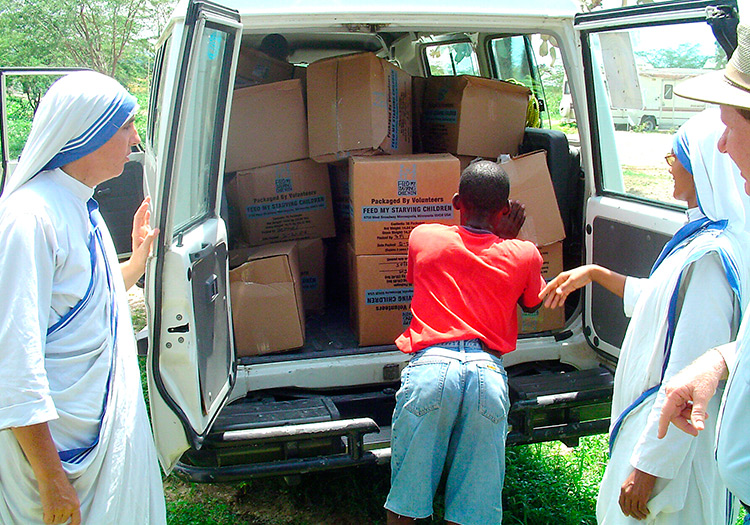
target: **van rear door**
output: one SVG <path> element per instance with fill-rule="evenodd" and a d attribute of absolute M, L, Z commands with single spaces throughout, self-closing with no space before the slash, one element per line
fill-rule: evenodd
<path fill-rule="evenodd" d="M 157 145 L 156 179 L 155 226 L 160 229 L 154 256 L 149 262 L 147 289 L 150 346 L 147 364 L 152 423 L 159 456 L 166 471 L 170 471 L 183 452 L 190 447 L 200 448 L 218 413 L 227 401 L 236 376 L 228 290 L 228 255 L 226 227 L 219 214 L 224 162 L 223 152 L 230 104 L 229 95 L 233 82 L 242 28 L 239 13 L 213 3 L 190 0 L 183 21 L 177 18 L 170 37 L 178 48 L 170 51 L 171 60 L 178 67 L 160 72 L 162 85 L 174 78 L 174 91 L 164 89 L 166 107 L 158 118 L 166 129 L 163 147 Z"/>
<path fill-rule="evenodd" d="M 586 205 L 585 240 L 587 262 L 600 264 L 625 275 L 646 277 L 663 246 L 685 221 L 685 205 L 673 197 L 673 184 L 664 156 L 671 151 L 675 126 L 657 121 L 655 131 L 646 131 L 650 126 L 635 124 L 635 128 L 615 127 L 610 109 L 615 101 L 639 89 L 637 72 L 642 69 L 721 69 L 727 61 L 727 54 L 717 43 L 717 35 L 730 34 L 736 27 L 736 8 L 732 2 L 686 1 L 643 5 L 576 15 L 575 23 L 583 54 L 584 74 L 567 71 L 570 81 L 578 83 L 574 95 L 581 93 L 580 82 L 586 86 L 587 101 L 575 99 L 576 117 L 582 136 L 587 132 L 590 138 L 593 176 L 596 190 Z M 590 344 L 608 357 L 617 358 L 628 322 L 623 313 L 621 300 L 597 285 L 589 285 L 585 295 L 584 330 Z M 690 106 L 690 101 L 676 97 L 675 105 Z"/>

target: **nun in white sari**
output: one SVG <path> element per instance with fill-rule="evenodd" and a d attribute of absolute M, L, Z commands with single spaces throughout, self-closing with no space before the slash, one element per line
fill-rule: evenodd
<path fill-rule="evenodd" d="M 716 147 L 724 128 L 717 110 L 706 110 L 685 123 L 675 136 L 670 172 L 675 180 L 675 197 L 688 202 L 687 222 L 665 246 L 647 279 L 626 277 L 594 264 L 564 272 L 550 282 L 540 295 L 548 307 L 560 306 L 570 292 L 594 281 L 623 298 L 625 314 L 631 317 L 621 350 L 615 376 L 610 429 L 610 458 L 600 488 L 596 509 L 598 523 L 607 525 L 643 523 L 666 525 L 716 525 L 733 523 L 738 511 L 737 504 L 721 482 L 714 456 L 714 432 L 710 430 L 695 438 L 672 427 L 664 440 L 656 439 L 660 412 L 665 399 L 662 384 L 710 348 L 735 339 L 745 303 L 750 297 L 749 224 L 750 200 L 743 190 L 744 183 L 735 164 Z M 717 393 L 708 411 L 716 414 L 721 394 Z M 709 419 L 707 428 L 716 424 Z"/>
<path fill-rule="evenodd" d="M 138 107 L 134 98 L 113 79 L 91 71 L 68 74 L 52 86 L 39 106 L 26 147 L 0 201 L 0 290 L 0 474 L 0 524 L 77 523 L 79 513 L 82 524 L 165 524 L 165 509 L 161 478 L 143 397 L 125 284 L 136 280 L 154 235 L 151 231 L 145 244 L 134 229 L 134 257 L 120 268 L 112 240 L 93 199 L 94 185 L 120 173 L 131 145 L 139 140 L 131 122 Z M 45 485 L 39 469 L 57 465 L 57 458 L 72 491 L 73 511 L 54 498 L 59 494 Z M 52 461 L 39 465 L 45 448 L 28 446 L 23 430 L 46 429 L 54 447 Z M 144 217 L 145 204 L 136 216 Z"/>
<path fill-rule="evenodd" d="M 637 474 L 656 477 L 647 505 L 648 513 L 644 523 L 684 525 L 735 523 L 738 507 L 720 479 L 714 456 L 714 420 L 706 423 L 711 429 L 695 438 L 672 427 L 664 440 L 657 439 L 659 417 L 665 398 L 663 384 L 707 349 L 733 340 L 736 336 L 745 303 L 749 297 L 750 274 L 745 254 L 750 246 L 746 216 L 750 209 L 738 169 L 728 156 L 719 152 L 716 145 L 723 129 L 717 110 L 708 110 L 687 122 L 676 134 L 673 150 L 678 160 L 693 176 L 698 207 L 688 210 L 688 222 L 665 247 L 655 264 L 648 279 L 626 279 L 623 308 L 631 317 L 616 369 L 610 432 L 610 458 L 600 489 L 597 505 L 597 518 L 600 524 L 639 523 L 631 516 L 626 518 L 621 507 L 623 492 L 634 487 L 623 486 Z M 719 392 L 712 401 L 711 413 L 717 413 L 721 396 Z"/>

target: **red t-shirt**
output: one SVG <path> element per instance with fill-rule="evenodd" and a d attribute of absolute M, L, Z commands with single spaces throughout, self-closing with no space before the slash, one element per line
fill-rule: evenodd
<path fill-rule="evenodd" d="M 406 331 L 395 340 L 400 351 L 411 353 L 441 342 L 479 338 L 491 349 L 504 353 L 515 350 L 517 338 L 517 304 L 520 298 L 525 307 L 534 307 L 540 303 L 538 295 L 546 283 L 541 276 L 542 257 L 533 243 L 515 239 L 502 239 L 488 232 L 478 233 L 463 227 L 434 224 L 422 224 L 413 229 L 409 239 L 407 280 L 415 287 L 411 303 L 412 321 Z"/>

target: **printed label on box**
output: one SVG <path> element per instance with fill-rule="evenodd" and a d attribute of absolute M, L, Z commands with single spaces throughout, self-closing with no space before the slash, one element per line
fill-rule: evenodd
<path fill-rule="evenodd" d="M 365 290 L 365 305 L 384 304 L 402 304 L 409 303 L 413 295 L 413 287 L 404 287 L 406 288 L 392 289 L 383 289 Z"/>
<path fill-rule="evenodd" d="M 423 111 L 424 121 L 431 123 L 441 123 L 454 124 L 458 122 L 458 110 L 450 108 L 434 108 Z"/>
<path fill-rule="evenodd" d="M 326 200 L 324 195 L 318 195 L 315 191 L 305 192 L 313 196 L 268 203 L 246 206 L 246 215 L 248 219 L 255 219 L 306 212 L 319 209 L 324 209 L 326 205 Z"/>
<path fill-rule="evenodd" d="M 390 96 L 388 111 L 389 109 L 389 121 L 391 141 L 391 147 L 393 150 L 397 150 L 399 146 L 399 127 L 400 129 L 399 96 L 398 75 L 395 70 L 391 70 L 389 75 L 390 89 L 389 88 Z"/>
<path fill-rule="evenodd" d="M 317 276 L 311 275 L 301 275 L 301 286 L 303 290 L 316 290 L 318 287 L 318 280 Z"/>
<path fill-rule="evenodd" d="M 402 196 L 414 196 L 418 195 L 417 190 L 417 169 L 415 164 L 408 165 L 402 164 L 399 168 L 399 178 L 397 181 L 397 195 Z"/>
<path fill-rule="evenodd" d="M 397 221 L 401 220 L 424 221 L 440 219 L 449 219 L 453 218 L 453 209 L 452 204 L 438 204 L 434 205 L 414 205 L 392 206 L 362 206 L 362 221 Z"/>

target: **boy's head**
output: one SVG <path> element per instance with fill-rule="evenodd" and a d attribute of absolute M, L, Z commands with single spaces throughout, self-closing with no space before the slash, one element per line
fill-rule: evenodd
<path fill-rule="evenodd" d="M 505 212 L 508 208 L 508 199 L 510 188 L 509 178 L 505 171 L 498 163 L 486 160 L 474 162 L 464 169 L 460 177 L 459 190 L 453 199 L 454 207 L 461 212 L 461 223 L 465 225 L 466 221 L 492 223 L 495 217 Z"/>

